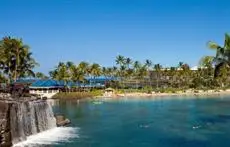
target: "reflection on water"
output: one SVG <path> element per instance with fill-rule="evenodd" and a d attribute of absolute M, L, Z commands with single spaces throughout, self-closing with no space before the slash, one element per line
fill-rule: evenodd
<path fill-rule="evenodd" d="M 150 147 L 154 146 L 159 147 L 220 147 L 229 147 L 230 145 L 229 139 L 230 139 L 230 98 L 198 98 L 200 99 L 194 98 L 192 99 L 180 97 L 177 99 L 158 98 L 157 100 L 147 98 L 143 99 L 107 100 L 100 104 L 96 104 L 92 102 L 86 101 L 78 103 L 77 101 L 60 101 L 54 105 L 55 112 L 65 114 L 72 122 L 72 127 L 79 127 L 79 138 L 73 138 L 71 142 L 61 143 L 53 146 L 67 146 L 72 147 L 76 146 L 85 147 L 95 146 L 106 147 L 125 147 L 129 146 L 142 147 Z"/>

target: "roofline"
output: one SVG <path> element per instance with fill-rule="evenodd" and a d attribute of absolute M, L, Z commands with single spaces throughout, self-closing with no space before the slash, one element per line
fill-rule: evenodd
<path fill-rule="evenodd" d="M 65 86 L 55 86 L 57 87 L 53 86 L 47 87 L 41 87 L 31 86 L 28 88 L 35 89 L 43 89 L 56 88 L 63 88 Z"/>

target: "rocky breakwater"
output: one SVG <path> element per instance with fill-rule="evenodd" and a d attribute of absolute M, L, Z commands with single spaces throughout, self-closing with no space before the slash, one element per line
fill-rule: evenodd
<path fill-rule="evenodd" d="M 14 144 L 18 143 L 18 142 L 26 140 L 28 136 L 47 130 L 56 127 L 56 118 L 55 118 L 50 104 L 45 100 L 38 99 L 35 97 L 23 98 L 17 99 L 13 98 L 12 99 L 10 95 L 4 95 L 0 94 L 0 146 L 11 146 Z"/>

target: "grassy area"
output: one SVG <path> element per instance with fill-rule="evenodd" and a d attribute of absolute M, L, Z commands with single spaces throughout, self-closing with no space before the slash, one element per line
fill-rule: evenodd
<path fill-rule="evenodd" d="M 77 99 L 92 98 L 98 96 L 102 96 L 103 94 L 103 90 L 93 90 L 89 92 L 62 92 L 58 93 L 51 98 L 58 99 Z"/>

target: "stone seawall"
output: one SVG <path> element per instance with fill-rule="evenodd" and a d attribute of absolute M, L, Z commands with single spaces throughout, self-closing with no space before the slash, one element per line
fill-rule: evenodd
<path fill-rule="evenodd" d="M 7 147 L 22 141 L 26 140 L 27 137 L 34 134 L 50 129 L 56 127 L 56 120 L 53 113 L 52 109 L 49 103 L 45 100 L 36 99 L 30 98 L 14 100 L 10 98 L 6 99 L 0 99 L 0 146 L 4 146 Z"/>

